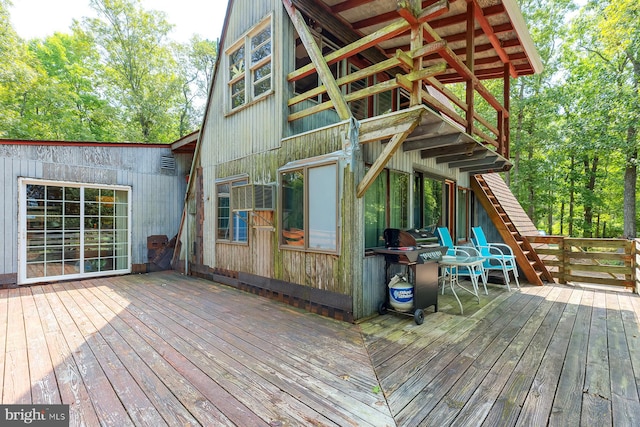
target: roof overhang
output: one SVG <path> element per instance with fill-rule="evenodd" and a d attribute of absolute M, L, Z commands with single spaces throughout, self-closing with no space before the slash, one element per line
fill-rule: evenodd
<path fill-rule="evenodd" d="M 529 33 L 520 9 L 515 0 L 431 0 L 420 2 L 423 10 L 443 5 L 443 9 L 423 21 L 436 32 L 463 61 L 466 55 L 468 21 L 467 4 L 471 3 L 475 5 L 476 10 L 474 22 L 474 73 L 480 79 L 502 78 L 504 74 L 505 59 L 513 77 L 538 73 L 543 69 L 542 62 Z M 293 4 L 317 27 L 321 27 L 346 44 L 358 38 L 368 35 L 393 22 L 401 19 L 397 0 L 292 0 Z M 407 31 L 374 46 L 362 55 L 373 63 L 391 56 L 398 50 L 409 51 L 411 33 Z M 467 79 L 452 68 L 436 77 L 443 83 L 463 82 Z M 439 55 L 435 54 L 423 58 L 423 67 L 442 61 Z"/>

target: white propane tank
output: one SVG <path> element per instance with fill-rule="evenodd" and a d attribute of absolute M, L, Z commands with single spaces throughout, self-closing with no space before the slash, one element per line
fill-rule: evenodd
<path fill-rule="evenodd" d="M 389 289 L 389 298 L 391 307 L 396 310 L 405 312 L 410 310 L 413 308 L 414 290 L 412 285 L 406 281 L 406 279 L 400 274 L 396 274 L 390 281 L 388 285 Z"/>

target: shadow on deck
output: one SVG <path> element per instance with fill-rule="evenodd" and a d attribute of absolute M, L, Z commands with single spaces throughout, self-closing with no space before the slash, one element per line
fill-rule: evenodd
<path fill-rule="evenodd" d="M 328 319 L 230 288 L 170 272 L 89 280 L 0 291 L 0 348 L 0 381 L 3 404 L 71 404 L 71 425 L 374 425 L 640 425 L 640 299 L 637 295 L 557 286 L 523 286 L 522 290 L 509 293 L 494 285 L 479 303 L 463 296 L 464 317 L 450 294 L 441 297 L 439 313 L 427 310 L 424 324 L 418 327 L 411 318 L 390 314 L 353 325 Z"/>

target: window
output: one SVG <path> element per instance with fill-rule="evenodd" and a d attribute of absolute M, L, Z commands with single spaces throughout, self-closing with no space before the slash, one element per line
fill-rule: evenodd
<path fill-rule="evenodd" d="M 216 186 L 217 198 L 217 239 L 220 240 L 240 243 L 244 243 L 248 242 L 248 225 L 249 215 L 247 211 L 238 211 L 232 210 L 231 189 L 233 187 L 249 184 L 247 178 L 231 178 L 224 181 L 219 181 Z"/>
<path fill-rule="evenodd" d="M 414 180 L 414 223 L 413 227 L 421 229 L 430 227 L 436 225 L 442 225 L 443 191 L 443 181 L 438 179 L 428 177 L 420 173 L 416 173 Z"/>
<path fill-rule="evenodd" d="M 230 109 L 232 110 L 242 106 L 257 98 L 270 92 L 272 88 L 272 35 L 271 22 L 269 18 L 237 41 L 227 53 L 228 63 L 228 80 Z"/>
<path fill-rule="evenodd" d="M 469 212 L 469 190 L 467 189 L 458 187 L 457 215 L 456 237 L 458 241 L 468 241 L 468 228 L 469 220 L 468 222 Z"/>
<path fill-rule="evenodd" d="M 73 184 L 39 180 L 21 179 L 20 184 L 20 228 L 26 231 L 20 238 L 20 283 L 32 283 L 47 280 L 69 279 L 93 275 L 120 274 L 130 272 L 131 267 L 130 254 L 130 187 L 100 186 L 88 184 Z"/>
<path fill-rule="evenodd" d="M 301 166 L 281 171 L 281 245 L 294 248 L 335 253 L 338 249 L 338 188 L 337 161 L 327 164 Z"/>
<path fill-rule="evenodd" d="M 383 170 L 365 194 L 365 247 L 369 248 L 383 245 L 382 235 L 385 228 L 409 229 L 409 175 L 404 173 Z"/>

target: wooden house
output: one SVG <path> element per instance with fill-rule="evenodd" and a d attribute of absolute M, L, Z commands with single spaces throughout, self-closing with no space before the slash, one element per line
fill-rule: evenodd
<path fill-rule="evenodd" d="M 470 189 L 476 174 L 509 170 L 509 95 L 511 79 L 540 72 L 542 67 L 516 0 L 230 0 L 206 113 L 196 149 L 175 258 L 175 267 L 342 319 L 359 319 L 373 314 L 385 291 L 384 259 L 369 249 L 385 244 L 381 236 L 385 228 L 423 229 L 436 224 L 448 226 L 457 241 L 468 241 L 470 225 L 489 216 Z"/>

